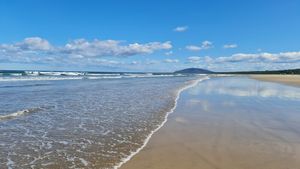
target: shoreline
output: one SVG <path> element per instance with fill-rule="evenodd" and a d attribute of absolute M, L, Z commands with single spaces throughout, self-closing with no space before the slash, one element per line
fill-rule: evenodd
<path fill-rule="evenodd" d="M 113 169 L 117 169 L 122 168 L 122 166 L 132 159 L 135 156 L 146 147 L 152 136 L 164 126 L 168 119 L 168 116 L 173 113 L 177 106 L 178 101 L 182 92 L 185 91 L 185 90 L 195 86 L 199 83 L 205 80 L 210 79 L 208 75 L 205 76 L 200 78 L 199 78 L 190 82 L 191 83 L 187 85 L 182 87 L 183 88 L 178 89 L 175 100 L 173 101 L 175 102 L 173 107 L 167 112 L 166 113 L 164 120 L 155 130 L 151 131 L 151 132 L 148 136 L 144 141 L 143 145 L 134 152 L 133 152 L 127 157 L 121 160 L 121 162 L 114 166 Z"/>
<path fill-rule="evenodd" d="M 300 75 L 249 75 L 250 78 L 263 81 L 272 82 L 288 85 L 296 87 L 300 87 Z"/>
<path fill-rule="evenodd" d="M 242 169 L 250 168 L 279 169 L 286 167 L 290 167 L 299 166 L 300 164 L 296 159 L 300 156 L 300 144 L 294 142 L 295 137 L 300 139 L 298 132 L 292 133 L 282 133 L 287 127 L 297 131 L 298 126 L 299 116 L 293 113 L 299 107 L 297 103 L 283 100 L 278 96 L 279 105 L 271 96 L 267 106 L 263 103 L 268 95 L 260 96 L 247 95 L 248 84 L 256 90 L 261 90 L 262 85 L 266 88 L 277 86 L 279 92 L 281 88 L 298 92 L 298 89 L 280 85 L 272 84 L 254 80 L 247 76 L 235 76 L 233 77 L 221 77 L 213 78 L 185 91 L 180 94 L 180 98 L 172 113 L 168 118 L 168 123 L 164 124 L 151 138 L 151 139 L 139 153 L 121 167 L 121 169 L 179 169 L 183 168 L 196 169 L 212 169 L 221 168 Z M 283 108 L 288 117 L 278 121 Z M 232 87 L 233 84 L 238 84 L 242 81 L 241 88 Z M 262 102 L 253 109 L 253 105 L 257 104 L 257 100 Z M 238 93 L 225 93 L 226 88 L 227 90 Z M 293 122 L 287 123 L 292 118 Z M 235 81 L 230 81 L 230 79 L 235 79 Z M 258 84 L 261 88 L 256 88 Z M 213 92 L 221 92 L 216 94 Z"/>

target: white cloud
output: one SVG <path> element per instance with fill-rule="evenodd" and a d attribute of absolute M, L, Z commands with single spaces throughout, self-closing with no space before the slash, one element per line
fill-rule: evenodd
<path fill-rule="evenodd" d="M 180 61 L 177 59 L 165 59 L 164 62 L 169 63 L 178 63 Z"/>
<path fill-rule="evenodd" d="M 190 45 L 186 46 L 186 49 L 192 51 L 197 51 L 209 49 L 213 47 L 213 43 L 209 41 L 205 40 L 207 41 L 203 41 L 200 46 L 194 45 Z"/>
<path fill-rule="evenodd" d="M 196 64 L 196 66 L 213 70 L 224 71 L 259 70 L 265 70 L 292 69 L 300 67 L 300 51 L 296 52 L 291 52 L 269 53 L 237 53 L 230 56 L 220 57 L 216 57 L 204 56 L 206 57 L 192 56 L 187 58 L 188 63 L 192 64 Z"/>
<path fill-rule="evenodd" d="M 224 49 L 237 48 L 239 46 L 236 44 L 225 44 L 223 47 Z"/>
<path fill-rule="evenodd" d="M 213 47 L 213 43 L 209 41 L 205 40 L 207 41 L 203 41 L 201 47 L 203 49 L 208 49 Z"/>
<path fill-rule="evenodd" d="M 178 70 L 178 66 L 186 67 L 188 63 L 196 67 L 203 67 L 214 70 L 246 70 L 277 69 L 300 68 L 300 51 L 296 51 L 273 53 L 264 52 L 250 53 L 238 53 L 228 56 L 215 57 L 203 56 L 192 56 L 187 58 L 187 62 L 181 62 L 177 59 L 151 60 L 147 60 L 143 59 L 139 61 L 132 61 L 128 59 L 120 60 L 120 58 L 126 58 L 131 56 L 151 54 L 157 51 L 166 50 L 168 54 L 172 54 L 172 45 L 170 41 L 164 42 L 134 43 L 127 43 L 122 41 L 112 40 L 94 40 L 90 41 L 83 39 L 79 39 L 71 41 L 61 46 L 53 45 L 45 39 L 37 37 L 31 37 L 19 42 L 8 44 L 0 44 L 0 63 L 27 63 L 34 64 L 45 63 L 48 65 L 97 65 L 109 66 L 134 68 L 142 70 L 157 70 L 161 69 L 165 70 L 173 68 Z M 208 49 L 214 46 L 211 42 L 205 41 L 194 49 L 200 48 L 200 50 Z"/>
<path fill-rule="evenodd" d="M 191 56 L 187 58 L 188 62 L 194 64 L 202 63 L 206 64 L 210 64 L 212 62 L 212 58 L 208 56 L 201 57 L 199 56 Z"/>
<path fill-rule="evenodd" d="M 228 62 L 235 63 L 241 62 L 252 63 L 291 63 L 300 62 L 300 51 L 298 52 L 291 52 L 271 53 L 237 53 L 230 56 L 220 57 L 216 57 L 204 56 L 206 57 L 192 56 L 187 58 L 189 62 L 195 63 L 196 62 L 203 61 L 207 63 L 224 63 Z"/>
<path fill-rule="evenodd" d="M 168 56 L 173 54 L 173 51 L 169 51 L 164 53 L 166 54 L 164 55 L 167 55 Z"/>
<path fill-rule="evenodd" d="M 240 53 L 234 54 L 230 56 L 226 57 L 219 57 L 215 59 L 213 59 L 217 62 L 280 62 L 284 63 L 291 62 L 299 62 L 300 60 L 300 51 L 298 52 L 290 52 L 272 53 L 265 53 L 267 52 L 262 53 L 248 54 L 244 53 Z"/>
<path fill-rule="evenodd" d="M 132 65 L 136 65 L 140 63 L 137 61 L 132 61 L 131 63 Z"/>
<path fill-rule="evenodd" d="M 52 49 L 52 47 L 50 43 L 46 40 L 39 37 L 32 37 L 28 38 L 25 38 L 23 41 L 15 43 L 16 44 L 0 44 L 0 51 L 5 52 L 16 52 L 33 51 L 47 51 Z"/>
<path fill-rule="evenodd" d="M 193 45 L 189 45 L 185 47 L 187 48 L 185 49 L 192 51 L 199 51 L 202 49 L 200 48 L 202 47 Z"/>
<path fill-rule="evenodd" d="M 88 41 L 84 39 L 77 39 L 65 45 L 61 50 L 62 53 L 81 55 L 88 57 L 114 56 L 131 56 L 139 54 L 150 54 L 158 50 L 164 50 L 171 49 L 172 47 L 171 42 L 169 41 L 163 43 L 159 42 L 152 42 L 144 44 L 135 43 L 126 45 L 121 45 L 120 41 L 113 40 L 109 40 L 99 41 L 101 40 Z"/>
<path fill-rule="evenodd" d="M 114 40 L 100 40 L 96 39 L 92 41 L 90 41 L 83 39 L 79 39 L 71 41 L 63 46 L 55 46 L 51 45 L 48 41 L 39 37 L 31 37 L 23 40 L 23 41 L 11 44 L 0 44 L 0 61 L 12 62 L 29 63 L 38 62 L 43 63 L 52 62 L 63 63 L 87 62 L 94 63 L 90 60 L 94 59 L 95 63 L 101 62 L 102 63 L 104 62 L 109 63 L 106 61 L 96 59 L 106 57 L 127 57 L 137 55 L 150 54 L 160 50 L 169 50 L 173 47 L 170 41 L 164 42 L 151 42 L 142 44 L 136 43 L 127 44 L 123 42 Z"/>
<path fill-rule="evenodd" d="M 39 37 L 33 37 L 29 38 L 25 38 L 23 42 L 17 44 L 17 46 L 21 47 L 22 49 L 35 50 L 50 50 L 52 47 L 48 41 Z"/>
<path fill-rule="evenodd" d="M 175 28 L 174 27 L 173 31 L 178 32 L 183 32 L 187 31 L 188 27 L 189 26 L 179 26 Z"/>
<path fill-rule="evenodd" d="M 147 65 L 151 65 L 160 63 L 160 61 L 156 60 L 148 60 L 144 63 Z"/>
<path fill-rule="evenodd" d="M 96 63 L 102 65 L 118 65 L 123 64 L 121 62 L 113 60 L 110 60 L 97 58 L 95 59 L 88 59 L 90 65 L 91 64 L 95 64 Z"/>
<path fill-rule="evenodd" d="M 188 57 L 188 61 L 191 63 L 199 63 L 201 59 L 201 57 L 197 56 L 190 56 L 192 57 Z"/>

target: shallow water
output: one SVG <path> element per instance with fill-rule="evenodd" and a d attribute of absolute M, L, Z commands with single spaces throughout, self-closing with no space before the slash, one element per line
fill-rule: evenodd
<path fill-rule="evenodd" d="M 190 80 L 194 80 L 197 77 L 154 77 L 152 78 L 139 78 L 101 79 L 93 80 L 89 79 L 71 80 L 60 79 L 55 81 L 51 80 L 16 80 L 10 81 L 8 80 L 0 82 L 0 168 L 111 168 L 117 164 L 137 149 L 142 146 L 146 137 L 163 122 L 166 114 L 174 105 L 178 89 L 187 85 Z"/>
<path fill-rule="evenodd" d="M 182 92 L 179 99 L 175 110 L 168 118 L 167 122 L 151 139 L 145 148 L 131 160 L 122 166 L 121 169 L 142 169 L 146 168 L 157 169 L 299 169 L 300 163 L 300 88 L 293 87 L 280 84 L 264 82 L 251 79 L 241 76 L 234 77 L 221 77 L 213 78 L 201 82 L 197 85 Z"/>
<path fill-rule="evenodd" d="M 222 77 L 211 79 L 198 84 L 197 86 L 182 93 L 181 97 L 183 101 L 178 103 L 178 112 L 177 117 L 178 123 L 182 123 L 189 124 L 188 131 L 196 133 L 192 138 L 198 145 L 193 149 L 199 153 L 216 168 L 246 169 L 250 168 L 271 169 L 279 169 L 286 168 L 297 169 L 300 165 L 299 158 L 300 160 L 300 88 L 276 83 L 266 82 L 250 79 L 246 77 Z M 183 110 L 180 107 L 190 107 Z"/>

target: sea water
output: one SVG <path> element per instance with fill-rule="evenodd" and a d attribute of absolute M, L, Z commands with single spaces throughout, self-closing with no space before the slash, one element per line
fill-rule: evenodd
<path fill-rule="evenodd" d="M 113 168 L 119 165 L 144 145 L 146 138 L 164 122 L 166 115 L 175 105 L 175 101 L 179 90 L 185 87 L 201 77 L 177 75 L 133 74 L 74 74 L 41 73 L 29 72 L 25 74 L 4 74 L 0 75 L 0 168 L 101 168 Z"/>

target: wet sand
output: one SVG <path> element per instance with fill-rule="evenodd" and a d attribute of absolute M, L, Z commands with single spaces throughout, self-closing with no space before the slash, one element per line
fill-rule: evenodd
<path fill-rule="evenodd" d="M 215 78 L 202 82 L 198 85 L 183 92 L 178 102 L 177 108 L 169 117 L 167 122 L 159 131 L 154 134 L 145 148 L 139 153 L 121 167 L 121 169 L 300 169 L 300 89 L 274 83 L 263 82 L 243 77 L 223 77 L 221 78 Z"/>
<path fill-rule="evenodd" d="M 300 75 L 251 75 L 250 77 L 254 79 L 260 80 L 264 81 L 275 82 L 281 83 L 294 86 L 300 87 Z"/>

